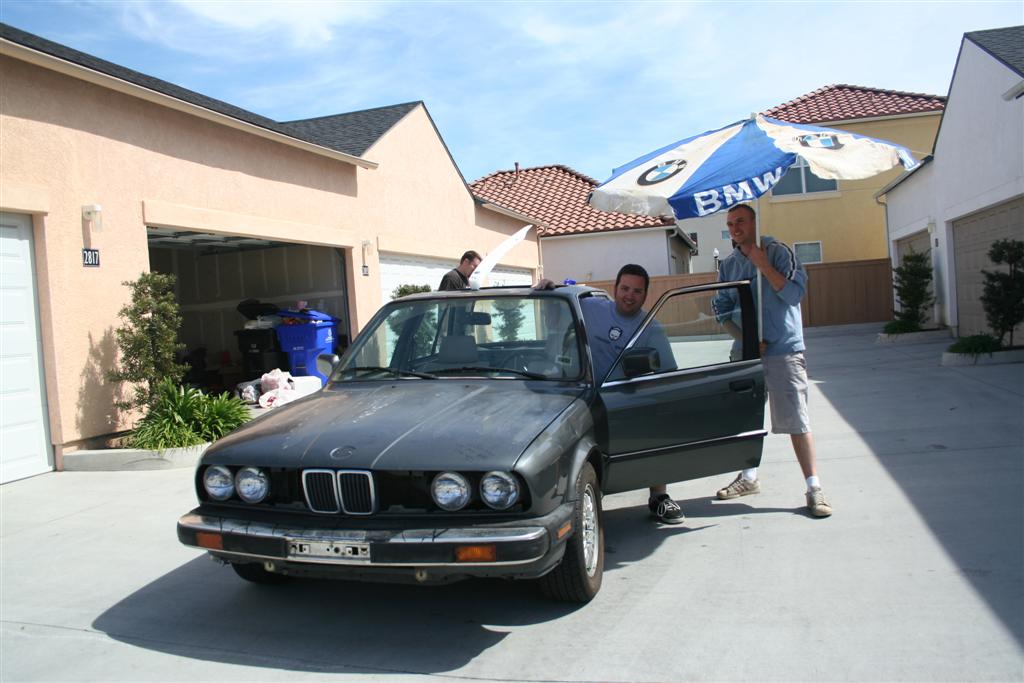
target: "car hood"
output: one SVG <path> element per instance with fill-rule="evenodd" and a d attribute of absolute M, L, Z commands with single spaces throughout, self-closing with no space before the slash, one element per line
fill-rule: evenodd
<path fill-rule="evenodd" d="M 334 384 L 313 395 L 278 408 L 226 436 L 207 450 L 203 463 L 280 467 L 325 467 L 387 470 L 490 469 L 510 470 L 531 441 L 583 392 L 581 387 L 549 383 L 494 380 L 468 381 L 430 380 L 405 380 L 393 382 L 357 382 Z"/>

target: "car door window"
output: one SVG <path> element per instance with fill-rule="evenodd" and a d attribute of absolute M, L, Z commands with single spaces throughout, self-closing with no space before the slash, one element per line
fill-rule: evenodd
<path fill-rule="evenodd" d="M 732 284 L 701 291 L 679 291 L 660 300 L 638 333 L 615 364 L 605 381 L 620 381 L 632 375 L 625 357 L 641 349 L 651 349 L 657 353 L 658 365 L 642 375 L 655 375 L 741 361 L 757 357 L 755 337 L 744 343 L 745 318 L 749 318 L 750 311 L 741 306 L 741 285 Z"/>
<path fill-rule="evenodd" d="M 616 492 L 719 474 L 757 466 L 761 456 L 765 395 L 763 370 L 758 357 L 755 308 L 749 282 L 706 284 L 668 292 L 658 301 L 619 357 L 598 391 L 605 411 L 596 431 L 599 448 L 608 456 L 603 487 L 606 492 Z"/>

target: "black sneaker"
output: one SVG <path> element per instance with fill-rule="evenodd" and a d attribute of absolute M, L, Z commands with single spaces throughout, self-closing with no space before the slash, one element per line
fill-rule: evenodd
<path fill-rule="evenodd" d="M 651 515 L 663 523 L 668 524 L 680 524 L 685 521 L 685 517 L 681 508 L 666 492 L 654 498 L 649 498 L 648 505 Z"/>

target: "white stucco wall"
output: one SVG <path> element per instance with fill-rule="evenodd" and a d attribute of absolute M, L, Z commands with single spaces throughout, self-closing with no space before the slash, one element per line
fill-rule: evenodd
<path fill-rule="evenodd" d="M 970 41 L 964 39 L 937 140 L 933 160 L 887 194 L 887 225 L 891 259 L 897 264 L 895 242 L 923 229 L 930 229 L 936 293 L 935 320 L 953 326 L 957 325 L 952 229 L 953 221 L 1024 194 L 1024 97 L 1006 101 L 1001 96 L 1020 81 L 1021 77 Z"/>
<path fill-rule="evenodd" d="M 711 272 L 715 271 L 714 256 L 714 249 L 718 248 L 720 260 L 729 255 L 732 250 L 731 239 L 721 237 L 723 232 L 727 230 L 726 223 L 727 212 L 723 211 L 718 213 L 703 217 L 688 219 L 678 223 L 679 228 L 688 234 L 694 232 L 698 233 L 698 255 L 691 257 L 691 273 Z"/>
<path fill-rule="evenodd" d="M 541 250 L 544 276 L 557 282 L 570 278 L 580 283 L 589 281 L 614 279 L 623 264 L 636 263 L 643 266 L 651 276 L 672 274 L 672 264 L 669 254 L 667 230 L 661 228 L 541 238 Z"/>

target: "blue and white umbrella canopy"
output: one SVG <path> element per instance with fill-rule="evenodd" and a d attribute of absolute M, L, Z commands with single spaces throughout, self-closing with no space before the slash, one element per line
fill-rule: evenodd
<path fill-rule="evenodd" d="M 804 159 L 813 173 L 821 178 L 851 180 L 867 178 L 902 164 L 908 170 L 918 166 L 908 149 L 893 143 L 835 129 L 791 123 L 759 115 L 722 128 L 679 141 L 643 156 L 613 171 L 613 176 L 592 191 L 589 204 L 599 210 L 646 215 L 673 215 L 679 220 L 712 214 L 738 203 L 751 200 L 768 192 L 799 157 Z"/>

